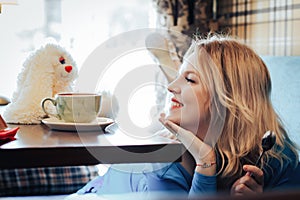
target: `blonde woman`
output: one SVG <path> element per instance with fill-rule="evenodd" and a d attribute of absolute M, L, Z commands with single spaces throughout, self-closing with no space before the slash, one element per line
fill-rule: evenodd
<path fill-rule="evenodd" d="M 198 187 L 196 181 L 192 193 L 198 193 L 202 191 L 230 191 L 232 195 L 238 195 L 252 193 L 260 193 L 265 190 L 284 185 L 287 180 L 282 177 L 298 165 L 298 156 L 296 147 L 289 138 L 278 116 L 274 110 L 270 99 L 271 87 L 270 75 L 263 61 L 252 49 L 234 39 L 214 35 L 204 40 L 197 40 L 187 53 L 185 61 L 176 80 L 169 85 L 169 90 L 173 95 L 173 104 L 168 115 L 162 114 L 161 121 L 188 149 L 189 155 L 185 156 L 189 161 L 183 161 L 190 174 L 196 174 L 204 175 L 207 180 L 201 181 Z M 262 150 L 261 141 L 264 134 L 267 130 L 272 130 L 276 136 L 276 142 L 273 148 L 265 154 L 260 164 L 264 168 L 254 166 Z"/>
<path fill-rule="evenodd" d="M 198 39 L 192 45 L 186 55 L 180 68 L 177 78 L 169 85 L 168 89 L 173 95 L 168 113 L 161 115 L 160 122 L 173 134 L 172 136 L 181 141 L 187 150 L 183 155 L 180 163 L 168 163 L 163 167 L 151 172 L 139 173 L 123 172 L 111 167 L 106 174 L 95 179 L 79 190 L 78 194 L 92 193 L 103 194 L 111 193 L 148 192 L 160 191 L 170 194 L 177 193 L 191 195 L 201 195 L 211 193 L 226 192 L 232 195 L 242 195 L 254 193 L 261 193 L 265 190 L 278 188 L 289 184 L 290 178 L 288 173 L 292 172 L 298 163 L 297 149 L 287 134 L 272 106 L 270 98 L 271 88 L 271 82 L 269 73 L 264 63 L 256 53 L 245 45 L 235 40 L 226 37 L 212 36 L 202 40 Z M 272 149 L 265 153 L 259 166 L 254 166 L 262 150 L 261 139 L 267 130 L 273 131 L 276 135 L 276 142 Z"/>

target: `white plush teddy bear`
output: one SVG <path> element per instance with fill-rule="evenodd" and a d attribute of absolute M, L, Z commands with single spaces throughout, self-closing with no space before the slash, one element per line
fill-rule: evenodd
<path fill-rule="evenodd" d="M 73 90 L 72 87 L 74 81 L 78 75 L 76 64 L 70 54 L 62 47 L 56 44 L 47 44 L 39 49 L 32 53 L 24 63 L 22 71 L 18 76 L 17 88 L 14 92 L 10 103 L 4 112 L 3 116 L 7 123 L 26 124 L 40 124 L 45 115 L 41 106 L 41 100 L 46 97 L 54 97 L 54 95 L 60 92 L 68 92 Z"/>

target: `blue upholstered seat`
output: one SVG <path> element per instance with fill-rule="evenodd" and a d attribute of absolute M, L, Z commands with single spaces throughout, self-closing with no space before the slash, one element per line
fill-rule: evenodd
<path fill-rule="evenodd" d="M 272 83 L 272 101 L 275 108 L 282 120 L 289 135 L 293 141 L 297 143 L 300 148 L 300 56 L 262 56 L 262 58 L 265 62 L 270 72 Z M 294 171 L 290 171 L 287 175 L 288 181 L 284 187 L 293 188 L 300 188 L 300 163 Z"/>
<path fill-rule="evenodd" d="M 265 62 L 270 72 L 272 83 L 272 101 L 275 108 L 282 120 L 288 133 L 292 140 L 296 142 L 300 147 L 300 56 L 262 56 L 262 58 Z"/>

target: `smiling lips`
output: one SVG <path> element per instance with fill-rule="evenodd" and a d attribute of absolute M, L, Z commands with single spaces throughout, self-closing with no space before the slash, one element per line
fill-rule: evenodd
<path fill-rule="evenodd" d="M 172 103 L 171 106 L 171 110 L 176 109 L 183 107 L 183 104 L 178 101 L 177 99 L 173 98 L 171 99 Z"/>

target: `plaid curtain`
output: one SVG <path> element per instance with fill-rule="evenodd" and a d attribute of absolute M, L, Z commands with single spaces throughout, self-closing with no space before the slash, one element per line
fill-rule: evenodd
<path fill-rule="evenodd" d="M 210 31 L 210 23 L 213 16 L 212 9 L 212 0 L 153 0 L 154 8 L 156 12 L 156 28 L 166 28 L 171 31 L 168 36 L 175 45 L 178 53 L 179 58 L 182 58 L 187 49 L 190 45 L 190 37 L 196 34 L 201 35 L 205 34 Z M 184 34 L 188 36 L 188 38 L 179 38 L 172 35 L 172 31 L 179 32 Z"/>

